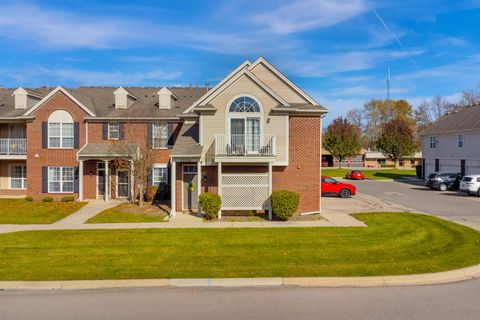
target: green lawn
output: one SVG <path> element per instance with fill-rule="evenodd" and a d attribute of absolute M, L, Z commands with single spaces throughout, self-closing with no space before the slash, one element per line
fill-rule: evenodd
<path fill-rule="evenodd" d="M 231 277 L 324 276 L 360 276 L 409 274 L 435 272 L 464 267 L 480 263 L 480 233 L 472 229 L 430 216 L 405 213 L 362 213 L 354 216 L 367 223 L 369 227 L 331 228 L 295 228 L 179 229 L 82 230 L 35 231 L 0 234 L 0 280 L 120 279 L 138 278 Z"/>
<path fill-rule="evenodd" d="M 112 208 L 103 211 L 88 220 L 87 223 L 126 223 L 149 222 L 162 222 L 167 215 L 167 213 L 156 206 L 147 204 L 141 208 L 136 204 L 122 204 Z"/>
<path fill-rule="evenodd" d="M 366 169 L 368 170 L 362 170 L 364 174 L 366 179 L 381 180 L 385 180 L 396 179 L 407 176 L 416 177 L 416 170 L 387 169 L 377 170 Z M 346 173 L 352 170 L 350 169 L 322 169 L 322 176 L 339 177 L 345 177 Z"/>
<path fill-rule="evenodd" d="M 26 201 L 23 199 L 0 199 L 0 224 L 51 224 L 69 215 L 78 210 L 86 204 L 85 202 L 48 202 Z"/>

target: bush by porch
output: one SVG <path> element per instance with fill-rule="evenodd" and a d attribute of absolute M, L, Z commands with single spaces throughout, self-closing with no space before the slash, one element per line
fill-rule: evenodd
<path fill-rule="evenodd" d="M 77 211 L 87 203 L 83 202 L 51 202 L 31 201 L 29 197 L 27 200 L 23 199 L 0 199 L 0 224 L 51 224 Z"/>

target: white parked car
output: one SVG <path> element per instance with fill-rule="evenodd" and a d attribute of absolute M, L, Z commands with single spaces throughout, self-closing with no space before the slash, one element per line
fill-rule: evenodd
<path fill-rule="evenodd" d="M 459 190 L 460 192 L 464 192 L 468 194 L 474 194 L 478 196 L 480 196 L 480 175 L 468 175 L 463 177 L 460 183 L 460 187 Z"/>

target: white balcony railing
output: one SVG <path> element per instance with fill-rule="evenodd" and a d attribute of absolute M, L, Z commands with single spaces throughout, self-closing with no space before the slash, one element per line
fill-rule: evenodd
<path fill-rule="evenodd" d="M 227 135 L 217 134 L 215 137 L 215 156 L 276 156 L 276 135 L 245 134 L 237 134 Z"/>
<path fill-rule="evenodd" d="M 0 155 L 26 155 L 26 139 L 23 139 L 14 138 L 10 139 L 0 139 Z"/>

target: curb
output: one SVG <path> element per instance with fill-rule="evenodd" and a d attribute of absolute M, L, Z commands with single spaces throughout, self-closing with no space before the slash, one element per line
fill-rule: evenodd
<path fill-rule="evenodd" d="M 165 279 L 136 279 L 114 280 L 80 280 L 58 281 L 0 281 L 0 290 L 74 290 L 97 289 L 153 287 L 222 287 L 231 288 L 254 287 L 282 287 L 286 286 L 309 287 L 378 287 L 401 286 L 429 285 L 450 283 L 468 280 L 480 277 L 480 264 L 473 266 L 449 271 L 425 274 L 411 275 L 385 276 L 357 277 L 292 277 L 252 278 L 221 278 Z"/>

